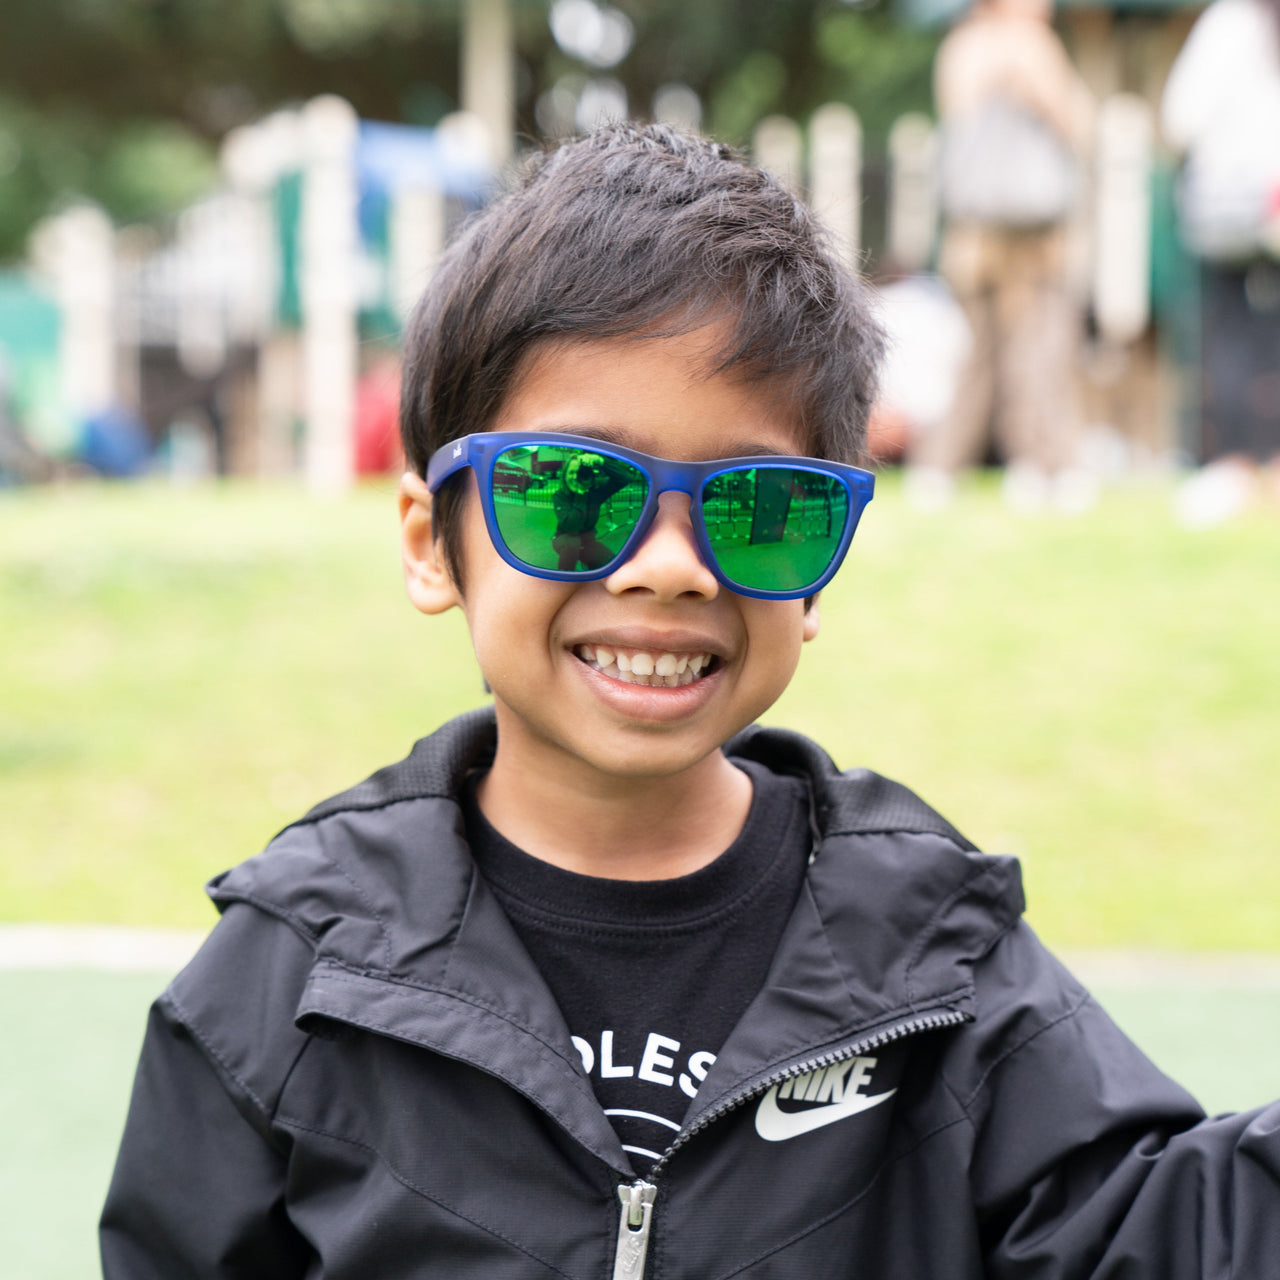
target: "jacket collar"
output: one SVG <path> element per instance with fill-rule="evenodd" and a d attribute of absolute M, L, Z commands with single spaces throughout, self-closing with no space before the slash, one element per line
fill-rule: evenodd
<path fill-rule="evenodd" d="M 297 1014 L 301 1026 L 345 1022 L 418 1043 L 499 1075 L 553 1114 L 582 1142 L 625 1173 L 627 1160 L 591 1093 L 561 1015 L 488 887 L 474 872 L 455 798 L 469 772 L 491 761 L 497 735 L 491 710 L 460 716 L 417 744 L 407 758 L 315 808 L 281 833 L 264 853 L 214 880 L 208 889 L 219 909 L 243 901 L 284 920 L 313 944 L 317 956 Z M 979 855 L 954 828 L 905 788 L 864 769 L 842 774 L 817 746 L 798 734 L 752 727 L 725 748 L 809 782 L 816 847 L 808 877 L 763 989 L 723 1048 L 697 1099 L 699 1114 L 817 1052 L 833 1052 L 932 1012 L 973 1017 L 972 965 L 1019 916 L 1023 902 L 1016 860 Z"/>

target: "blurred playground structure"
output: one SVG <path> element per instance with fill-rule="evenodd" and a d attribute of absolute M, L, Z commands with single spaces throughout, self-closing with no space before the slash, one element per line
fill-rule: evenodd
<path fill-rule="evenodd" d="M 113 226 L 98 208 L 75 204 L 48 217 L 31 236 L 28 262 L 0 274 L 0 483 L 39 478 L 69 467 L 120 475 L 165 469 L 178 479 L 209 474 L 301 475 L 316 492 L 341 491 L 359 472 L 395 465 L 395 353 L 402 325 L 454 225 L 497 190 L 502 168 L 518 149 L 512 110 L 514 61 L 508 0 L 470 0 L 461 34 L 461 109 L 431 129 L 359 119 L 346 101 L 328 94 L 230 131 L 222 144 L 218 187 L 163 225 Z M 1165 77 L 1195 13 L 1173 0 L 1153 0 L 1136 8 L 1067 4 L 1059 20 L 1072 57 L 1100 104 L 1096 142 L 1072 236 L 1078 281 L 1091 322 L 1078 364 L 1095 469 L 1112 476 L 1193 461 L 1199 456 L 1197 266 L 1178 241 L 1174 213 L 1174 163 L 1153 125 Z M 937 129 L 927 115 L 907 114 L 894 123 L 884 151 L 864 154 L 862 128 L 852 108 L 833 101 L 802 123 L 774 115 L 758 122 L 751 147 L 757 160 L 812 200 L 849 258 L 889 288 L 884 309 L 895 347 L 874 438 L 882 459 L 899 457 L 908 432 L 927 430 L 951 395 L 963 336 L 945 289 L 932 274 L 938 238 Z M 550 134 L 628 110 L 619 81 L 588 78 L 573 100 L 559 84 L 538 102 L 539 127 Z M 556 39 L 586 64 L 609 65 L 598 47 L 631 38 L 608 27 L 609 8 L 579 0 L 550 7 Z M 698 97 L 673 85 L 652 111 L 677 123 L 698 124 Z M 918 0 L 916 19 L 937 18 Z"/>
<path fill-rule="evenodd" d="M 74 451 L 107 474 L 131 474 L 147 465 L 153 446 L 163 445 L 167 467 L 177 476 L 222 473 L 281 475 L 302 468 L 312 488 L 334 491 L 347 485 L 356 465 L 355 428 L 359 377 L 382 347 L 391 346 L 453 219 L 481 201 L 494 175 L 482 121 L 461 114 L 434 131 L 358 120 L 342 99 L 326 96 L 228 135 L 222 151 L 223 187 L 181 213 L 170 228 L 114 228 L 96 207 L 76 206 L 43 221 L 32 237 L 30 271 L 0 281 L 0 344 L 8 346 L 13 389 L 36 447 L 55 456 Z M 363 455 L 381 458 L 372 441 L 364 441 Z M 370 428 L 386 427 L 384 413 Z"/>

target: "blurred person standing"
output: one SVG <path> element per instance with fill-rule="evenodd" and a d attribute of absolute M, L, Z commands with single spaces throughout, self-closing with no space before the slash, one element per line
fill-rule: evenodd
<path fill-rule="evenodd" d="M 1074 371 L 1083 311 L 1069 271 L 1068 226 L 1078 198 L 1081 163 L 1090 146 L 1094 102 L 1051 25 L 1052 0 L 980 0 L 942 42 L 934 67 L 935 100 L 942 127 L 941 203 L 945 220 L 939 267 L 965 312 L 972 332 L 971 350 L 948 414 L 912 451 L 907 491 L 922 507 L 942 505 L 950 498 L 956 472 L 983 459 L 991 424 L 1006 464 L 1004 495 L 1013 507 L 1029 511 L 1051 503 L 1065 509 L 1081 509 L 1093 499 L 1093 481 L 1075 465 L 1080 431 Z"/>
<path fill-rule="evenodd" d="M 1167 142 L 1185 157 L 1179 188 L 1179 221 L 1185 245 L 1201 262 L 1201 436 L 1199 461 L 1206 465 L 1178 490 L 1177 512 L 1184 525 L 1203 527 L 1222 522 L 1251 503 L 1259 486 L 1259 469 L 1267 464 L 1273 497 L 1280 501 L 1280 256 L 1280 0 L 1215 0 L 1195 23 L 1171 70 L 1161 104 L 1161 126 Z"/>
<path fill-rule="evenodd" d="M 945 284 L 935 276 L 916 274 L 892 279 L 877 288 L 877 313 L 887 338 L 878 396 L 869 422 L 868 449 L 877 463 L 901 461 L 925 436 L 937 430 L 948 413 L 969 354 L 971 341 L 966 317 Z"/>

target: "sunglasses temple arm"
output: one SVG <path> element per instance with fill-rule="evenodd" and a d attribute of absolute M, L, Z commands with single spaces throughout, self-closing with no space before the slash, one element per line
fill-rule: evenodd
<path fill-rule="evenodd" d="M 429 490 L 434 493 L 443 482 L 458 471 L 471 464 L 470 451 L 468 441 L 464 438 L 443 447 L 435 452 L 429 462 L 425 478 Z"/>

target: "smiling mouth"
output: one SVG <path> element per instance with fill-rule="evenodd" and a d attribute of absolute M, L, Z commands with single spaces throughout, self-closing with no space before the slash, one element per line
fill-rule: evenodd
<path fill-rule="evenodd" d="M 678 653 L 664 651 L 624 650 L 601 645 L 580 644 L 574 648 L 575 657 L 609 678 L 625 683 L 653 687 L 679 688 L 689 685 L 709 674 L 717 666 L 718 658 L 708 652 Z"/>

